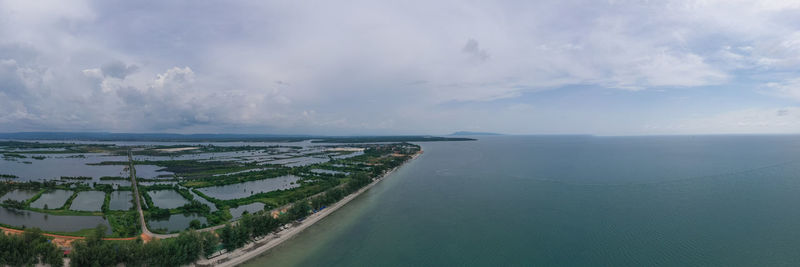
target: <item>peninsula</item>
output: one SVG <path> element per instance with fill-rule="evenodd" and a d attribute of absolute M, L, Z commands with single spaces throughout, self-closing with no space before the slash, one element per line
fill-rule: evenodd
<path fill-rule="evenodd" d="M 352 143 L 343 143 L 347 138 L 318 139 L 313 142 L 308 139 L 297 142 L 194 142 L 190 144 L 157 142 L 14 140 L 0 142 L 0 166 L 3 171 L 0 183 L 0 230 L 6 233 L 0 240 L 0 245 L 14 243 L 27 236 L 39 236 L 52 251 L 61 251 L 65 263 L 79 266 L 96 264 L 105 265 L 125 264 L 170 265 L 196 264 L 201 266 L 230 265 L 242 262 L 280 243 L 331 213 L 374 185 L 398 167 L 422 153 L 421 147 L 396 137 L 384 138 L 401 142 L 382 142 L 376 137 L 351 138 Z M 56 266 L 55 256 L 38 255 L 21 262 L 3 260 L 0 264 L 15 265 L 38 261 Z M 119 253 L 102 253 L 111 248 Z"/>

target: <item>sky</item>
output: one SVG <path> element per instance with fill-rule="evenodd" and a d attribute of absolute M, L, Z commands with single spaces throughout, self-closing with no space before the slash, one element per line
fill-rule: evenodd
<path fill-rule="evenodd" d="M 749 1 L 727 0 L 685 1 L 415 1 L 108 1 L 12 1 L 0 0 L 0 132 L 49 131 L 301 134 L 343 135 L 358 134 L 445 134 L 457 131 L 478 131 L 514 134 L 579 134 L 612 135 L 800 133 L 800 1 Z"/>

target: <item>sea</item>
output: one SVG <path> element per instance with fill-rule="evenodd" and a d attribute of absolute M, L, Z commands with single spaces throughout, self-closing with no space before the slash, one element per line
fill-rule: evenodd
<path fill-rule="evenodd" d="M 400 168 L 386 179 L 342 208 L 288 241 L 248 262 L 245 266 L 731 266 L 800 266 L 800 135 L 713 135 L 694 136 L 601 137 L 597 136 L 479 136 L 477 141 L 421 143 L 425 154 Z"/>

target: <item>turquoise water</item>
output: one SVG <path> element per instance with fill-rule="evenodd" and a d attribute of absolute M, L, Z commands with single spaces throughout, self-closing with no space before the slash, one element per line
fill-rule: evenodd
<path fill-rule="evenodd" d="M 273 250 L 248 263 L 253 266 L 436 266 L 447 265 L 470 266 L 521 265 L 565 266 L 762 266 L 769 265 L 798 266 L 800 260 L 800 136 L 571 137 L 484 137 L 474 142 L 423 143 L 424 155 L 401 168 L 387 179 L 335 213 Z"/>

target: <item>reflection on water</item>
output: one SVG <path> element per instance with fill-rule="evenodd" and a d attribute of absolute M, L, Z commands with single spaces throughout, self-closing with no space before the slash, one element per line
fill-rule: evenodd
<path fill-rule="evenodd" d="M 17 189 L 7 193 L 0 198 L 0 202 L 4 201 L 8 199 L 19 201 L 24 201 L 34 196 L 38 191 L 31 190 L 27 190 Z"/>
<path fill-rule="evenodd" d="M 162 177 L 171 177 L 174 173 L 166 171 L 161 171 L 163 167 L 152 165 L 135 165 L 136 175 L 138 177 L 146 178 L 150 179 Z"/>
<path fill-rule="evenodd" d="M 73 192 L 65 190 L 53 190 L 55 191 L 45 193 L 41 195 L 38 199 L 30 204 L 31 207 L 36 208 L 44 209 L 46 204 L 47 209 L 57 209 L 63 206 L 68 199 L 72 196 Z"/>
<path fill-rule="evenodd" d="M 232 220 L 235 220 L 241 218 L 241 217 L 245 211 L 246 211 L 251 214 L 264 209 L 265 204 L 257 202 L 245 205 L 240 205 L 239 207 L 230 209 L 230 213 L 233 217 Z"/>
<path fill-rule="evenodd" d="M 100 216 L 61 216 L 51 215 L 30 211 L 21 211 L 0 207 L 0 223 L 17 227 L 28 227 L 26 228 L 36 227 L 46 231 L 63 232 L 72 232 L 96 227 L 99 224 L 104 224 L 107 228 L 106 234 L 111 234 L 111 228 L 107 221 Z"/>
<path fill-rule="evenodd" d="M 296 182 L 302 178 L 292 175 L 278 177 L 229 185 L 201 188 L 198 190 L 206 195 L 217 199 L 226 200 L 244 198 L 254 194 L 292 188 L 300 186 Z"/>
<path fill-rule="evenodd" d="M 131 191 L 116 191 L 111 194 L 111 198 L 109 204 L 109 210 L 130 210 L 133 206 L 133 195 Z"/>
<path fill-rule="evenodd" d="M 206 224 L 207 222 L 206 218 L 196 214 L 172 214 L 168 219 L 160 220 L 149 220 L 148 223 L 150 229 L 165 229 L 169 232 L 176 231 L 180 231 L 188 228 L 192 220 L 198 220 L 202 224 Z"/>
<path fill-rule="evenodd" d="M 350 172 L 345 172 L 332 170 L 324 169 L 313 169 L 309 171 L 313 173 L 326 174 L 334 175 L 341 174 L 348 175 L 349 173 Z"/>
<path fill-rule="evenodd" d="M 148 191 L 149 196 L 150 195 L 154 205 L 157 207 L 165 209 L 170 209 L 177 208 L 189 203 L 182 195 L 173 190 L 158 190 L 154 191 Z"/>
<path fill-rule="evenodd" d="M 210 212 L 214 212 L 218 210 L 216 207 L 216 205 L 208 201 L 201 197 L 193 191 L 190 190 L 190 193 L 194 196 L 194 200 L 196 200 L 205 205 L 210 207 Z"/>
<path fill-rule="evenodd" d="M 79 192 L 76 198 L 72 202 L 70 208 L 71 210 L 86 211 L 100 211 L 103 204 L 105 196 L 105 192 L 97 191 L 86 191 L 82 192 Z"/>
<path fill-rule="evenodd" d="M 88 163 L 98 163 L 104 161 L 127 161 L 127 157 L 115 156 L 109 156 L 102 154 L 90 153 L 84 154 L 70 154 L 42 155 L 47 157 L 42 160 L 28 160 L 29 164 L 19 161 L 0 160 L 0 169 L 4 173 L 18 176 L 20 181 L 37 180 L 49 180 L 58 179 L 62 176 L 84 176 L 96 178 L 104 176 L 125 176 L 124 166 L 116 165 L 104 165 L 100 166 L 86 165 Z M 38 155 L 28 155 L 31 156 L 40 156 Z"/>

